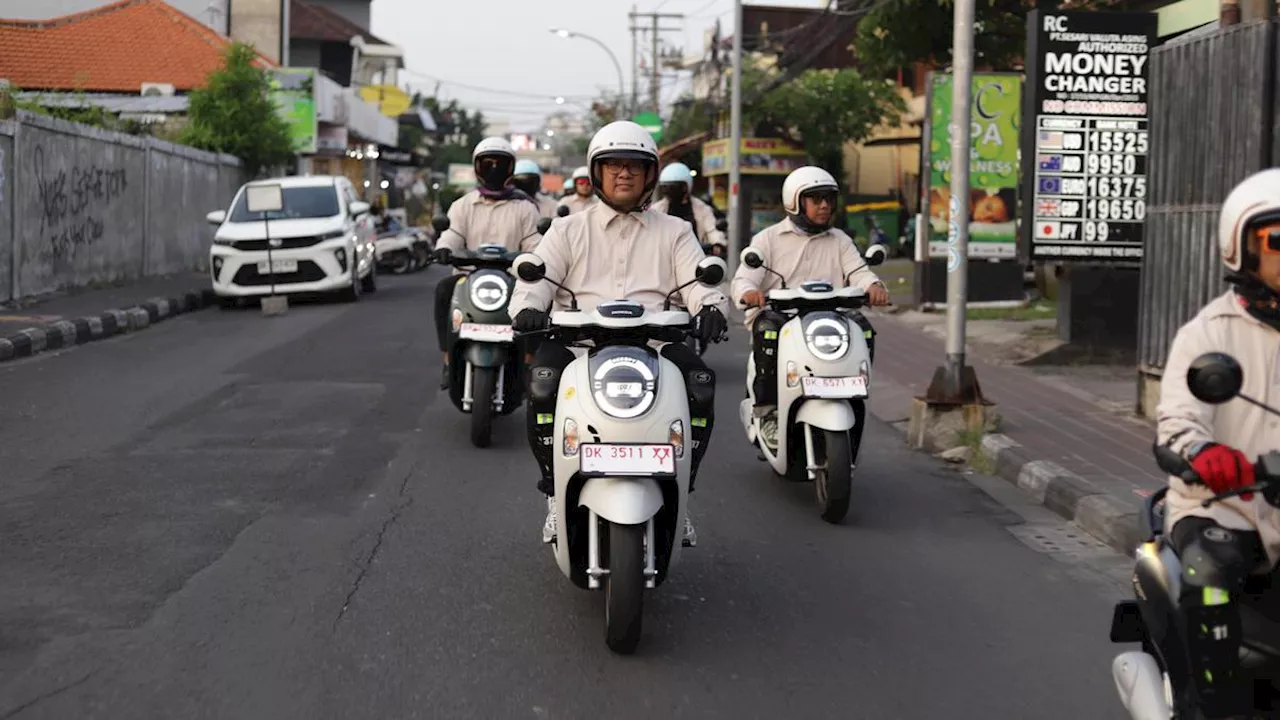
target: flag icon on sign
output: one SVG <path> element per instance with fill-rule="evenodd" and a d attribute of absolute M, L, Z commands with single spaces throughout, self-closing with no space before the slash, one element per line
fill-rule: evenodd
<path fill-rule="evenodd" d="M 1039 216 L 1048 217 L 1061 217 L 1061 201 L 1057 199 L 1042 199 L 1037 202 L 1035 215 Z"/>
<path fill-rule="evenodd" d="M 1060 131 L 1040 131 L 1038 135 L 1038 143 L 1037 147 L 1044 150 L 1061 150 L 1063 147 L 1063 133 Z"/>
<path fill-rule="evenodd" d="M 1056 172 L 1062 170 L 1063 162 L 1063 157 L 1060 155 L 1038 155 L 1039 170 L 1044 171 L 1051 171 Z"/>
<path fill-rule="evenodd" d="M 1035 230 L 1035 235 L 1036 239 L 1057 239 L 1060 234 L 1060 222 L 1037 222 Z"/>
<path fill-rule="evenodd" d="M 1059 176 L 1046 176 L 1038 178 L 1038 192 L 1042 194 L 1056 195 L 1061 193 L 1061 188 L 1062 178 Z"/>

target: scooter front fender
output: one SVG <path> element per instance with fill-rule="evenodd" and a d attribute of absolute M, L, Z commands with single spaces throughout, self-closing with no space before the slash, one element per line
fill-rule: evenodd
<path fill-rule="evenodd" d="M 853 409 L 847 400 L 814 399 L 806 399 L 796 413 L 796 422 L 806 424 L 812 427 L 832 431 L 848 431 L 856 425 L 856 419 Z"/>
<path fill-rule="evenodd" d="M 644 523 L 655 515 L 663 505 L 663 494 L 657 482 L 650 477 L 598 477 L 585 480 L 579 495 L 579 504 L 588 508 L 604 519 L 615 524 L 634 525 Z"/>
<path fill-rule="evenodd" d="M 501 367 L 506 364 L 509 356 L 509 345 L 488 342 L 468 342 L 464 351 L 465 359 L 475 367 Z"/>

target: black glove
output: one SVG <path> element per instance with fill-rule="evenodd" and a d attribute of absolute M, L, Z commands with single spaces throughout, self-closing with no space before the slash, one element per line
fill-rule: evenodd
<path fill-rule="evenodd" d="M 718 342 L 721 336 L 727 329 L 727 320 L 721 312 L 714 306 L 703 307 L 697 316 L 696 332 L 699 339 L 706 345 Z"/>
<path fill-rule="evenodd" d="M 517 332 L 532 332 L 542 330 L 547 327 L 549 319 L 548 313 L 531 308 L 526 308 L 518 313 L 514 319 L 513 326 Z"/>
<path fill-rule="evenodd" d="M 440 247 L 435 250 L 433 257 L 434 261 L 438 264 L 447 264 L 451 261 L 453 253 L 448 247 Z"/>

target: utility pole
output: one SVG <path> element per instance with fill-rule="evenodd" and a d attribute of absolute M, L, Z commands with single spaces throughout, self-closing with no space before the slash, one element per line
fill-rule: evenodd
<path fill-rule="evenodd" d="M 741 176 L 740 154 L 742 141 L 742 110 L 741 106 L 742 48 L 743 13 L 741 0 L 734 0 L 734 28 L 732 62 L 730 128 L 728 213 L 729 227 L 729 258 L 735 272 L 742 245 L 742 220 L 739 201 Z"/>
<path fill-rule="evenodd" d="M 945 365 L 936 371 L 926 396 L 928 401 L 940 405 L 968 405 L 983 402 L 975 372 L 965 362 L 969 220 L 971 126 L 974 20 L 974 0 L 957 0 L 954 7 L 954 27 L 952 61 L 953 89 L 951 123 L 951 190 L 947 252 L 947 296 Z"/>
<path fill-rule="evenodd" d="M 636 112 L 638 100 L 637 90 L 638 82 L 638 52 L 637 35 L 638 29 L 635 23 L 636 7 L 633 3 L 629 16 L 632 45 L 632 55 L 631 96 L 629 110 L 629 116 L 634 116 Z"/>
<path fill-rule="evenodd" d="M 645 13 L 637 13 L 634 8 L 629 15 L 633 37 L 633 68 L 638 68 L 638 63 L 636 59 L 636 45 L 635 36 L 636 32 L 645 28 L 638 27 L 637 20 L 647 18 L 652 22 L 648 30 L 651 34 L 651 44 L 652 60 L 650 70 L 650 101 L 651 109 L 655 112 L 660 112 L 660 77 L 661 65 L 659 53 L 659 45 L 660 33 L 667 32 L 683 32 L 683 28 L 664 28 L 659 26 L 660 20 L 665 19 L 684 19 L 684 14 L 659 13 L 655 12 Z M 632 113 L 638 110 L 634 78 L 637 76 L 633 70 L 633 94 Z"/>

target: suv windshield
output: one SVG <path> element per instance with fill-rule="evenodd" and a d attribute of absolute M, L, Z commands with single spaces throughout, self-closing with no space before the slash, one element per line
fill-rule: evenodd
<path fill-rule="evenodd" d="M 287 187 L 282 189 L 283 210 L 278 212 L 249 212 L 247 205 L 247 195 L 242 192 L 231 213 L 230 221 L 236 223 L 269 220 L 319 218 L 324 218 L 340 215 L 340 210 L 336 188 L 332 186 L 311 186 L 309 187 Z"/>

